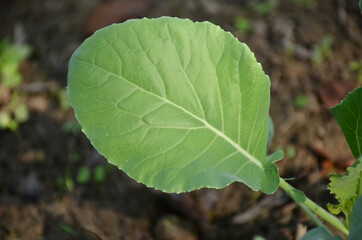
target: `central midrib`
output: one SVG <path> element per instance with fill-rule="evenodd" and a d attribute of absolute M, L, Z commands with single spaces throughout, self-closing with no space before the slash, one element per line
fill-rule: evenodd
<path fill-rule="evenodd" d="M 245 156 L 256 165 L 261 168 L 263 168 L 262 163 L 240 146 L 222 132 L 215 128 L 206 121 L 206 120 L 199 117 L 195 115 L 191 112 L 176 104 L 172 102 L 167 99 L 160 96 L 144 89 L 123 77 L 113 73 L 93 63 L 88 62 L 78 58 L 74 58 L 74 60 L 76 60 L 86 64 L 90 65 L 99 69 L 115 77 L 119 78 L 124 81 L 141 91 L 142 91 L 159 99 L 179 109 L 196 119 L 203 123 L 204 125 L 217 135 L 219 136 L 229 143 L 237 150 Z"/>

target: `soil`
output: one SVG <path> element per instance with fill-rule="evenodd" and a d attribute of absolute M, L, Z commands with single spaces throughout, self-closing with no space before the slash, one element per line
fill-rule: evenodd
<path fill-rule="evenodd" d="M 315 3 L 307 8 L 298 1 L 279 0 L 277 8 L 263 16 L 251 10 L 249 0 L 212 0 L 134 1 L 120 0 L 115 4 L 100 0 L 31 0 L 3 0 L 0 4 L 0 39 L 10 35 L 14 41 L 29 44 L 33 50 L 32 56 L 22 63 L 21 70 L 24 80 L 19 90 L 31 112 L 29 120 L 22 124 L 17 131 L 0 130 L 0 239 L 147 239 L 182 240 L 205 239 L 251 239 L 255 236 L 261 236 L 269 240 L 297 239 L 316 225 L 282 192 L 269 196 L 252 191 L 239 182 L 220 190 L 204 189 L 182 194 L 166 194 L 137 183 L 115 167 L 108 165 L 106 160 L 96 152 L 77 126 L 71 109 L 62 106 L 59 95 L 66 85 L 67 66 L 70 56 L 86 37 L 92 34 L 99 26 L 139 17 L 175 16 L 200 21 L 210 21 L 231 32 L 250 47 L 271 79 L 271 106 L 270 113 L 275 125 L 275 137 L 271 146 L 271 152 L 282 147 L 287 155 L 278 165 L 281 177 L 295 177 L 291 184 L 302 190 L 312 199 L 322 206 L 335 200 L 327 191 L 328 175 L 334 172 L 342 173 L 354 161 L 342 132 L 328 110 L 358 84 L 358 74 L 348 69 L 348 62 L 362 58 L 362 17 L 356 1 L 330 0 L 308 2 Z M 314 49 L 328 35 L 334 37 L 331 50 L 320 64 L 313 62 Z M 235 20 L 239 15 L 251 20 L 252 29 L 248 34 L 235 28 Z M 83 183 L 78 183 L 77 175 L 82 166 L 92 170 L 93 178 Z M 308 99 L 307 105 L 298 106 L 294 103 L 299 95 Z M 104 169 L 105 177 L 95 180 L 96 169 Z"/>

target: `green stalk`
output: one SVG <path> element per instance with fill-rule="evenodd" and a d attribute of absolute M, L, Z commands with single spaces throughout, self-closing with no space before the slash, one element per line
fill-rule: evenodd
<path fill-rule="evenodd" d="M 306 205 L 302 203 L 297 203 L 300 208 L 307 214 L 318 227 L 322 227 L 327 229 L 329 231 L 326 227 L 320 220 Z"/>
<path fill-rule="evenodd" d="M 321 221 L 307 206 L 302 203 L 297 203 L 300 208 L 307 214 L 318 227 L 322 227 L 323 228 L 332 235 L 333 235 L 330 231 Z"/>
<path fill-rule="evenodd" d="M 300 206 L 301 206 L 303 210 L 309 209 L 327 222 L 343 233 L 347 235 L 349 234 L 349 231 L 344 223 L 324 209 L 305 196 L 304 193 L 296 189 L 289 184 L 284 179 L 280 178 L 280 187 Z M 315 216 L 311 218 L 319 227 L 321 223 L 320 221 L 316 221 Z M 307 214 L 310 216 L 311 212 L 307 210 Z M 325 227 L 323 224 L 322 225 Z"/>

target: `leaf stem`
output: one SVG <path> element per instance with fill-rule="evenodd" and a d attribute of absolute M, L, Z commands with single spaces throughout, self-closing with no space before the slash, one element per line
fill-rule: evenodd
<path fill-rule="evenodd" d="M 310 211 L 312 211 L 327 222 L 343 233 L 347 235 L 349 234 L 349 231 L 344 223 L 336 217 L 331 214 L 327 211 L 305 196 L 304 193 L 296 189 L 284 180 L 285 179 L 280 178 L 280 187 L 307 213 L 319 227 L 321 223 L 324 228 L 325 226 L 321 222 L 320 220 L 316 220 L 316 216 Z M 311 214 L 313 214 L 313 218 Z M 307 211 L 305 210 L 308 209 Z"/>
<path fill-rule="evenodd" d="M 320 220 L 306 205 L 302 203 L 297 203 L 300 208 L 307 214 L 318 227 L 322 227 L 327 229 L 329 231 L 326 227 Z"/>
<path fill-rule="evenodd" d="M 305 204 L 301 203 L 297 203 L 300 208 L 307 214 L 318 227 L 322 227 L 323 228 L 332 235 L 333 235 L 330 231 L 321 221 Z"/>

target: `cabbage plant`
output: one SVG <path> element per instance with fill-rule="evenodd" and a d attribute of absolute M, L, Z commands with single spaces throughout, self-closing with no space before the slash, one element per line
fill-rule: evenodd
<path fill-rule="evenodd" d="M 270 94 L 270 80 L 247 45 L 238 41 L 232 34 L 209 22 L 195 22 L 185 19 L 162 17 L 162 18 L 130 20 L 120 24 L 114 24 L 98 31 L 85 41 L 72 56 L 69 65 L 67 90 L 72 107 L 85 135 L 89 138 L 93 146 L 111 163 L 117 166 L 135 180 L 148 186 L 169 193 L 181 193 L 203 188 L 222 188 L 234 182 L 242 182 L 253 190 L 272 195 L 280 186 L 312 219 L 318 227 L 307 233 L 303 239 L 342 239 L 335 236 L 325 227 L 320 218 L 334 226 L 350 240 L 359 239 L 361 232 L 362 212 L 361 183 L 362 158 L 358 159 L 345 176 L 334 175 L 329 187 L 341 204 L 328 206 L 335 214 L 342 210 L 346 215 L 346 222 L 342 221 L 315 203 L 279 176 L 278 168 L 275 162 L 282 159 L 284 154 L 279 151 L 267 156 L 268 149 L 273 133 L 271 120 L 269 116 Z M 332 111 L 343 130 L 356 160 L 362 153 L 362 88 L 358 88 Z"/>

